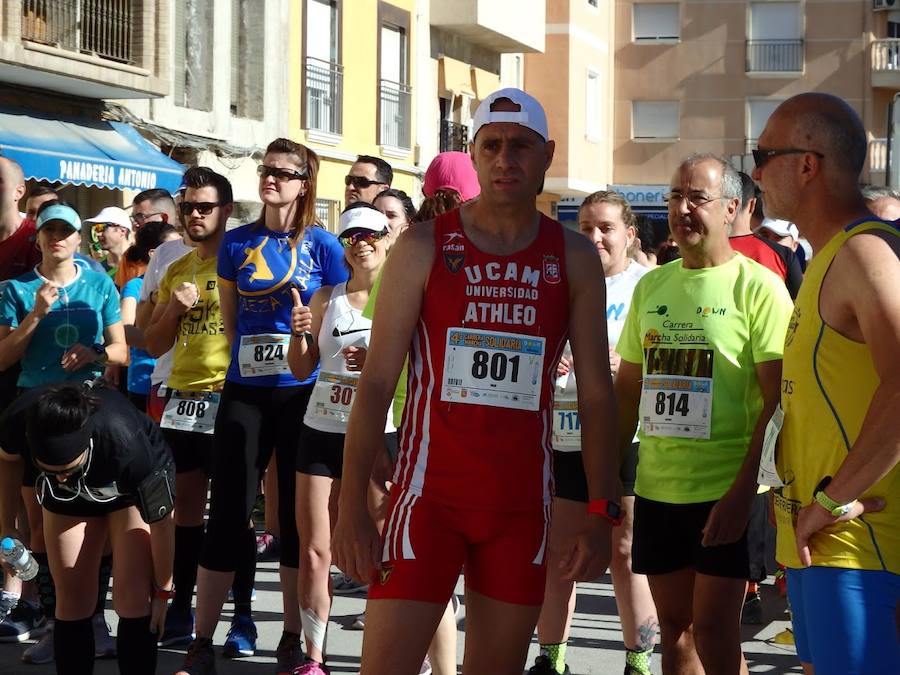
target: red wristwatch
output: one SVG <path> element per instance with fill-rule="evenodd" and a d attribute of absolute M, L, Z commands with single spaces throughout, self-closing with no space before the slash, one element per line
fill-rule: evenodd
<path fill-rule="evenodd" d="M 621 507 L 618 503 L 605 499 L 589 500 L 588 507 L 588 513 L 598 515 L 607 519 L 613 526 L 617 526 L 622 523 L 624 515 Z"/>
<path fill-rule="evenodd" d="M 166 590 L 159 588 L 154 582 L 153 587 L 153 596 L 155 599 L 168 600 L 172 599 L 175 594 L 175 588 L 174 583 L 171 589 Z"/>

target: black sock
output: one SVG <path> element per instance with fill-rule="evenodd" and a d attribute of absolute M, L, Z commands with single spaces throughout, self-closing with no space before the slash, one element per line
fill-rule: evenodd
<path fill-rule="evenodd" d="M 47 552 L 35 552 L 33 555 L 39 566 L 38 574 L 35 579 L 37 583 L 37 590 L 41 606 L 45 616 L 48 620 L 53 619 L 55 615 L 55 585 L 50 571 Z"/>
<path fill-rule="evenodd" d="M 171 608 L 184 612 L 189 612 L 193 593 L 196 583 L 199 558 L 204 536 L 204 525 L 198 526 L 175 526 L 175 548 L 173 577 L 175 588 L 175 596 L 172 602 Z"/>
<path fill-rule="evenodd" d="M 150 630 L 150 623 L 151 617 L 149 615 L 139 618 L 120 618 L 117 631 L 117 648 L 119 672 L 123 674 L 152 675 L 156 672 L 157 656 L 157 647 L 156 636 Z"/>
<path fill-rule="evenodd" d="M 90 617 L 70 622 L 56 619 L 53 633 L 54 649 L 54 656 L 58 675 L 82 675 L 93 672 L 95 649 L 92 622 Z"/>
<path fill-rule="evenodd" d="M 255 583 L 256 557 L 255 533 L 253 529 L 248 528 L 240 537 L 237 547 L 237 562 L 234 580 L 232 586 L 232 591 L 234 602 L 234 614 L 250 614 L 252 591 Z"/>
<path fill-rule="evenodd" d="M 103 614 L 106 604 L 106 597 L 109 590 L 110 581 L 112 570 L 112 554 L 102 556 L 100 564 L 98 580 L 98 596 L 94 614 Z"/>

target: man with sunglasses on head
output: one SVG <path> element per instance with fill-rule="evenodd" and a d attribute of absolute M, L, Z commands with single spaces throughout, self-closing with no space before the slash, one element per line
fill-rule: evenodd
<path fill-rule="evenodd" d="M 51 384 L 27 391 L 0 417 L 0 484 L 6 484 L 27 469 L 37 473 L 35 488 L 43 516 L 43 532 L 56 586 L 56 617 L 53 632 L 53 654 L 59 675 L 88 675 L 93 672 L 95 653 L 94 615 L 98 592 L 98 574 L 104 559 L 104 546 L 108 539 L 113 551 L 112 571 L 114 576 L 113 605 L 119 617 L 117 635 L 119 673 L 134 675 L 156 673 L 156 639 L 163 627 L 167 599 L 173 594 L 172 565 L 174 542 L 171 512 L 174 487 L 169 449 L 155 425 L 119 393 L 97 382 Z M 2 499 L 0 507 L 5 513 L 10 501 Z"/>
<path fill-rule="evenodd" d="M 464 566 L 466 581 L 467 632 L 464 673 L 521 674 L 543 599 L 552 489 L 551 411 L 556 367 L 568 337 L 585 383 L 579 391 L 591 517 L 564 548 L 564 569 L 571 578 L 592 579 L 603 573 L 609 564 L 612 522 L 619 522 L 614 404 L 608 357 L 606 323 L 596 319 L 605 312 L 604 273 L 595 248 L 584 238 L 539 213 L 534 204 L 555 151 L 542 105 L 522 90 L 510 88 L 496 91 L 477 108 L 470 150 L 481 188 L 481 198 L 406 231 L 399 239 L 388 258 L 376 306 L 370 347 L 348 428 L 341 494 L 332 548 L 338 566 L 359 580 L 371 580 L 362 657 L 362 675 L 416 675 Z M 385 418 L 407 352 L 410 381 L 389 513 L 382 542 L 368 509 L 367 490 L 375 457 L 381 451 Z"/>
<path fill-rule="evenodd" d="M 390 187 L 393 179 L 393 171 L 389 163 L 378 157 L 363 155 L 359 155 L 357 159 L 353 164 L 345 178 L 345 207 L 360 201 L 372 204 L 377 195 Z"/>
<path fill-rule="evenodd" d="M 166 629 L 160 641 L 162 646 L 190 643 L 194 629 L 191 605 L 204 529 L 203 522 L 213 438 L 212 434 L 221 390 L 230 360 L 230 349 L 220 311 L 216 269 L 218 251 L 233 204 L 231 187 L 226 178 L 206 167 L 195 167 L 184 173 L 185 195 L 180 206 L 186 227 L 186 235 L 195 245 L 192 251 L 169 266 L 160 284 L 158 299 L 150 323 L 145 332 L 146 348 L 152 356 L 158 357 L 172 350 L 172 368 L 165 384 L 150 401 L 152 418 L 160 420 L 162 432 L 172 451 L 176 470 L 175 535 L 175 595 L 166 622 Z"/>
<path fill-rule="evenodd" d="M 774 111 L 759 139 L 754 176 L 762 188 L 767 216 L 792 221 L 816 252 L 807 269 L 786 336 L 781 401 L 783 416 L 777 455 L 772 461 L 778 561 L 787 567 L 787 583 L 797 652 L 806 674 L 900 673 L 900 644 L 896 616 L 900 592 L 900 420 L 900 360 L 896 357 L 900 334 L 900 231 L 896 222 L 885 222 L 873 216 L 857 183 L 867 155 L 867 133 L 857 112 L 844 100 L 829 94 L 808 93 L 789 98 Z"/>
<path fill-rule="evenodd" d="M 662 666 L 664 673 L 747 673 L 741 647 L 740 621 L 746 582 L 750 575 L 747 527 L 757 490 L 757 474 L 765 429 L 779 398 L 781 383 L 781 355 L 792 302 L 782 280 L 767 268 L 732 250 L 728 231 L 741 202 L 741 179 L 724 158 L 700 153 L 685 159 L 674 173 L 667 198 L 670 233 L 683 258 L 652 270 L 638 282 L 617 349 L 622 358 L 616 380 L 622 452 L 630 446 L 639 419 L 640 455 L 637 471 L 632 564 L 634 572 L 647 575 L 661 628 Z"/>

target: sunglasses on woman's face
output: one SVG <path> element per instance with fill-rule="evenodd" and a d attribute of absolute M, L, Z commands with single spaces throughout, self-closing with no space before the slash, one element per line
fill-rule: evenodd
<path fill-rule="evenodd" d="M 362 230 L 341 235 L 338 239 L 341 244 L 344 248 L 350 248 L 361 241 L 371 246 L 375 243 L 383 239 L 387 234 L 389 230 L 385 230 L 378 232 L 367 230 Z"/>
<path fill-rule="evenodd" d="M 257 168 L 257 172 L 260 178 L 264 179 L 270 176 L 279 182 L 284 182 L 292 180 L 301 180 L 306 178 L 306 174 L 295 170 L 268 166 L 260 164 Z"/>

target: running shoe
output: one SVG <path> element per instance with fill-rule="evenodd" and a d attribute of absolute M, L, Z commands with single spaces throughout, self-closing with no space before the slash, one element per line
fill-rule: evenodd
<path fill-rule="evenodd" d="M 223 658 L 236 658 L 253 656 L 255 654 L 257 637 L 257 629 L 250 614 L 238 614 L 233 618 L 223 646 Z"/>
<path fill-rule="evenodd" d="M 458 596 L 454 593 L 451 598 L 451 601 L 455 618 L 459 618 L 461 611 L 461 602 Z"/>
<path fill-rule="evenodd" d="M 652 650 L 642 652 L 626 650 L 626 662 L 624 675 L 651 675 L 651 662 Z"/>
<path fill-rule="evenodd" d="M 46 619 L 40 607 L 26 600 L 20 600 L 0 624 L 0 642 L 21 642 L 40 637 L 46 630 Z"/>
<path fill-rule="evenodd" d="M 572 675 L 568 665 L 566 665 L 562 674 L 559 673 L 552 665 L 549 657 L 543 654 L 541 654 L 536 657 L 534 665 L 527 671 L 527 675 Z"/>
<path fill-rule="evenodd" d="M 158 645 L 164 647 L 187 645 L 191 643 L 195 637 L 194 626 L 194 615 L 192 610 L 185 611 L 170 607 L 166 615 L 164 631 L 162 636 L 159 641 Z"/>
<path fill-rule="evenodd" d="M 92 624 L 94 637 L 95 651 L 95 658 L 101 659 L 106 658 L 113 658 L 117 656 L 117 645 L 116 641 L 110 634 L 109 625 L 106 623 L 104 614 L 102 612 L 92 616 Z"/>
<path fill-rule="evenodd" d="M 41 639 L 37 642 L 29 646 L 22 654 L 21 659 L 24 663 L 35 665 L 47 664 L 54 661 L 53 621 L 51 620 L 46 623 L 46 631 Z"/>
<path fill-rule="evenodd" d="M 763 615 L 763 609 L 759 592 L 746 593 L 742 610 L 741 623 L 745 625 L 759 625 L 764 622 Z"/>
<path fill-rule="evenodd" d="M 6 591 L 0 591 L 0 621 L 4 620 L 15 607 L 18 603 L 20 599 L 20 595 L 11 593 Z"/>
<path fill-rule="evenodd" d="M 291 675 L 330 675 L 330 671 L 326 665 L 313 660 L 307 660 L 305 663 L 295 668 L 291 671 Z"/>
<path fill-rule="evenodd" d="M 276 671 L 277 675 L 292 675 L 293 671 L 298 667 L 304 665 L 305 656 L 302 647 L 300 634 L 284 631 L 276 649 Z"/>
<path fill-rule="evenodd" d="M 331 574 L 333 593 L 339 595 L 347 595 L 367 592 L 369 587 L 368 584 L 362 584 L 341 572 Z"/>
<path fill-rule="evenodd" d="M 433 670 L 431 664 L 430 659 L 427 654 L 419 671 L 419 675 L 432 675 Z"/>
<path fill-rule="evenodd" d="M 366 617 L 364 612 L 356 617 L 354 621 L 351 626 L 351 629 L 356 630 L 364 630 Z"/>
<path fill-rule="evenodd" d="M 187 653 L 181 670 L 177 671 L 176 675 L 216 675 L 215 658 L 212 642 L 209 638 L 198 638 L 191 643 Z"/>
<path fill-rule="evenodd" d="M 257 561 L 262 562 L 270 562 L 279 560 L 280 550 L 280 539 L 276 536 L 268 532 L 265 532 L 256 538 Z"/>

